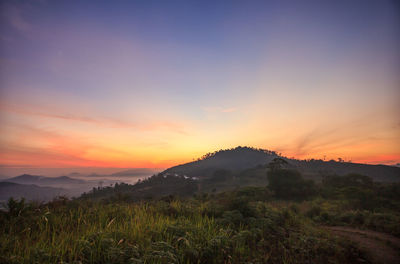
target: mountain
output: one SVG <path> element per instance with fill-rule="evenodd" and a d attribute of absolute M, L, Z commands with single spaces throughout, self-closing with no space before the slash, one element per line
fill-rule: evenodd
<path fill-rule="evenodd" d="M 373 165 L 344 162 L 313 160 L 303 160 L 291 159 L 278 155 L 276 152 L 272 151 L 247 147 L 236 147 L 236 148 L 218 151 L 204 155 L 203 157 L 196 161 L 172 167 L 161 173 L 164 174 L 170 174 L 185 175 L 191 177 L 204 178 L 208 178 L 213 175 L 216 171 L 222 169 L 237 172 L 258 167 L 258 171 L 262 170 L 266 172 L 266 165 L 275 158 L 279 157 L 285 159 L 291 168 L 299 170 L 306 178 L 310 178 L 319 181 L 323 176 L 330 175 L 343 175 L 351 173 L 355 173 L 365 175 L 371 177 L 374 181 L 385 182 L 400 182 L 400 168 L 392 166 L 380 165 Z"/>
<path fill-rule="evenodd" d="M 51 200 L 57 196 L 65 195 L 67 192 L 66 190 L 61 188 L 47 187 L 41 187 L 36 185 L 32 185 L 20 184 L 9 182 L 0 182 L 0 201 L 5 201 L 12 197 L 15 199 L 19 199 L 23 197 L 28 200 L 33 200 L 41 202 L 43 201 L 47 201 Z"/>
<path fill-rule="evenodd" d="M 5 179 L 4 181 L 16 183 L 27 184 L 34 182 L 36 182 L 40 181 L 40 179 L 44 178 L 44 176 L 40 176 L 27 174 L 25 174 L 11 178 Z"/>
<path fill-rule="evenodd" d="M 246 147 L 236 147 L 238 148 L 217 151 L 213 153 L 208 153 L 198 160 L 196 161 L 172 167 L 162 172 L 163 174 L 168 173 L 173 174 L 184 175 L 201 178 L 211 176 L 217 169 L 224 169 L 234 171 L 242 170 L 255 167 L 258 165 L 263 165 L 270 162 L 275 158 L 280 156 L 276 152 L 265 150 Z"/>
<path fill-rule="evenodd" d="M 234 190 L 245 187 L 264 187 L 268 185 L 267 173 L 269 172 L 269 163 L 276 158 L 284 159 L 288 164 L 282 164 L 283 168 L 296 170 L 306 179 L 310 179 L 320 183 L 324 177 L 336 175 L 359 174 L 371 177 L 376 182 L 383 182 L 387 183 L 400 182 L 400 169 L 392 166 L 359 164 L 355 163 L 317 160 L 300 160 L 283 157 L 273 151 L 244 147 L 238 147 L 233 149 L 223 150 L 207 154 L 196 161 L 172 167 L 160 173 L 139 181 L 133 185 L 127 184 L 117 184 L 113 187 L 98 188 L 82 195 L 81 198 L 89 199 L 124 200 L 138 200 L 152 198 L 164 198 L 169 195 L 188 196 L 198 193 L 216 193 Z"/>
<path fill-rule="evenodd" d="M 51 177 L 39 176 L 35 175 L 34 175 L 25 174 L 4 180 L 5 182 L 9 182 L 23 184 L 33 184 L 41 186 L 55 185 L 76 184 L 84 184 L 86 181 L 78 179 L 71 178 L 67 176 L 53 177 Z"/>

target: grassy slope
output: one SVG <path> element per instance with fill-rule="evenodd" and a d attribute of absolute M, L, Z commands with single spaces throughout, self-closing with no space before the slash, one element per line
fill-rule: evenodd
<path fill-rule="evenodd" d="M 340 263 L 355 263 L 364 257 L 358 250 L 342 241 L 334 239 L 324 232 L 315 228 L 309 220 L 300 214 L 288 209 L 276 209 L 261 201 L 238 206 L 239 210 L 231 210 L 233 205 L 228 200 L 217 202 L 213 200 L 194 199 L 182 201 L 160 201 L 148 203 L 116 203 L 110 204 L 98 203 L 54 202 L 45 206 L 33 207 L 17 205 L 9 214 L 3 213 L 0 219 L 0 262 L 5 263 L 178 263 Z"/>

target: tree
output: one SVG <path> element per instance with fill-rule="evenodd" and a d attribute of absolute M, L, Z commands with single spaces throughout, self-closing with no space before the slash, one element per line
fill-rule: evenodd
<path fill-rule="evenodd" d="M 282 169 L 284 166 L 284 165 L 288 164 L 288 162 L 282 158 L 274 158 L 268 165 L 267 167 L 271 170 L 269 171 L 274 171 Z"/>
<path fill-rule="evenodd" d="M 273 191 L 276 197 L 284 199 L 305 199 L 315 194 L 316 190 L 314 182 L 311 180 L 305 180 L 299 172 L 295 170 L 283 169 L 278 169 L 274 168 L 269 171 L 267 175 L 269 184 L 268 183 L 268 188 Z"/>

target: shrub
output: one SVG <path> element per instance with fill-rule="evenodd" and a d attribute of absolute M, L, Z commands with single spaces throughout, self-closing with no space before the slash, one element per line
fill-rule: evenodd
<path fill-rule="evenodd" d="M 311 180 L 304 180 L 300 173 L 296 170 L 282 169 L 275 169 L 268 172 L 268 188 L 274 192 L 277 198 L 288 199 L 306 199 L 316 194 L 316 188 L 314 182 Z"/>

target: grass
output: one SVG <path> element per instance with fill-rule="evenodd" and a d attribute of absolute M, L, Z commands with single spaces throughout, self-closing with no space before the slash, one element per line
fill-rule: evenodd
<path fill-rule="evenodd" d="M 112 188 L 98 189 L 71 201 L 62 198 L 46 204 L 38 204 L 9 200 L 6 211 L 0 212 L 0 263 L 192 263 L 368 263 L 368 258 L 354 245 L 349 242 L 332 236 L 321 225 L 343 225 L 380 231 L 400 237 L 400 185 L 375 183 L 367 177 L 360 175 L 336 176 L 326 177 L 319 186 L 303 180 L 297 172 L 284 179 L 279 173 L 283 170 L 275 170 L 275 184 L 267 187 L 245 187 L 221 193 L 194 193 L 196 182 L 177 177 L 165 178 L 159 175 L 132 186 L 124 184 Z M 170 195 L 162 197 L 161 191 L 165 192 L 170 189 L 182 191 L 184 198 Z M 285 184 L 279 183 L 283 179 Z"/>
<path fill-rule="evenodd" d="M 362 253 L 344 241 L 334 239 L 322 231 L 315 228 L 309 219 L 291 210 L 273 208 L 266 202 L 249 202 L 232 211 L 229 204 L 219 203 L 219 208 L 214 200 L 185 199 L 187 200 L 155 201 L 144 203 L 119 203 L 83 202 L 60 200 L 44 205 L 27 204 L 23 202 L 16 202 L 8 213 L 2 212 L 0 219 L 1 228 L 0 251 L 0 263 L 269 263 L 356 263 L 358 259 L 363 258 Z"/>

